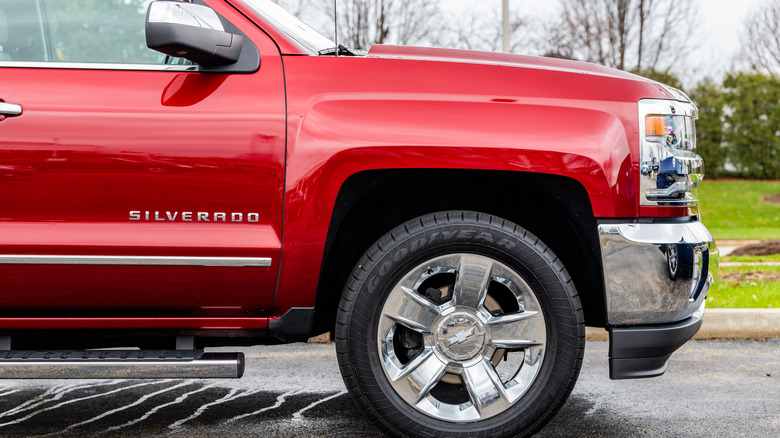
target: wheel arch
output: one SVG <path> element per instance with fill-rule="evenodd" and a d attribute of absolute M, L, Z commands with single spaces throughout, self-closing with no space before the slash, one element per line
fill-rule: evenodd
<path fill-rule="evenodd" d="M 507 171 L 444 169 L 366 170 L 351 176 L 341 187 L 334 208 L 326 240 L 316 296 L 313 332 L 320 333 L 332 330 L 342 289 L 353 268 L 365 251 L 383 235 L 401 223 L 422 215 L 447 210 L 470 210 L 502 217 L 528 229 L 549 246 L 562 261 L 571 275 L 582 301 L 587 325 L 604 327 L 605 321 L 605 305 L 603 279 L 596 223 L 587 192 L 581 184 L 571 178 L 547 174 Z"/>

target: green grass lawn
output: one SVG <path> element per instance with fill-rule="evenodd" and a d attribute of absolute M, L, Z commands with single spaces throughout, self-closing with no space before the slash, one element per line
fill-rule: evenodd
<path fill-rule="evenodd" d="M 765 202 L 761 199 L 766 195 L 780 194 L 780 181 L 718 180 L 706 180 L 699 187 L 699 191 L 702 220 L 716 239 L 755 240 L 780 239 L 780 205 Z M 709 291 L 707 306 L 711 308 L 780 308 L 780 266 L 746 266 L 720 267 L 718 280 Z M 780 255 L 768 255 L 766 256 L 727 256 L 721 258 L 721 262 L 754 263 L 780 262 Z"/>
<path fill-rule="evenodd" d="M 707 308 L 780 308 L 780 280 L 780 266 L 738 266 L 734 267 L 721 267 L 719 271 L 719 278 L 709 291 L 707 302 Z"/>
<path fill-rule="evenodd" d="M 702 220 L 716 239 L 780 239 L 780 205 L 762 202 L 762 196 L 780 193 L 780 181 L 716 180 L 706 180 L 699 187 L 699 191 Z"/>
<path fill-rule="evenodd" d="M 720 262 L 723 263 L 729 262 L 738 263 L 780 263 L 780 254 L 773 254 L 771 255 L 763 255 L 759 256 L 753 255 L 731 256 L 724 256 L 720 257 Z"/>

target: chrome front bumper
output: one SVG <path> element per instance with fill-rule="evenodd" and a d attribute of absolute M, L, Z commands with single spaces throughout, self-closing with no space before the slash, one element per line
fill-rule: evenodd
<path fill-rule="evenodd" d="M 710 286 L 717 276 L 718 260 L 718 251 L 713 237 L 701 222 L 655 223 L 602 224 L 598 226 L 603 265 L 607 310 L 607 321 L 609 326 L 649 325 L 675 323 L 690 317 L 702 307 Z"/>

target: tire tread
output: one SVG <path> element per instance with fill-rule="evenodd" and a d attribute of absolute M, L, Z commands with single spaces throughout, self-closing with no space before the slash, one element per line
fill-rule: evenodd
<path fill-rule="evenodd" d="M 395 436 L 439 436 L 456 437 L 529 436 L 542 428 L 564 404 L 576 383 L 582 363 L 584 351 L 584 318 L 582 306 L 572 279 L 560 259 L 537 237 L 518 225 L 490 214 L 462 211 L 448 211 L 427 215 L 404 223 L 381 238 L 363 255 L 345 284 L 336 321 L 335 338 L 338 364 L 350 397 L 359 409 L 378 429 Z M 366 333 L 366 328 L 352 317 L 355 311 L 369 312 L 364 306 L 356 307 L 360 293 L 369 275 L 394 248 L 413 237 L 437 228 L 456 226 L 476 226 L 504 231 L 526 245 L 527 249 L 535 253 L 537 262 L 546 265 L 552 272 L 539 278 L 553 276 L 563 292 L 563 304 L 555 304 L 555 299 L 550 300 L 556 309 L 569 308 L 565 315 L 558 315 L 557 331 L 561 333 L 560 345 L 555 354 L 562 359 L 566 358 L 569 365 L 563 365 L 560 360 L 553 361 L 549 377 L 559 382 L 555 391 L 546 384 L 539 396 L 546 399 L 547 408 L 537 420 L 520 428 L 520 419 L 509 420 L 478 432 L 466 432 L 444 431 L 416 423 L 397 410 L 384 395 L 379 385 L 359 384 L 360 375 L 371 375 L 371 365 L 368 360 L 355 357 L 349 339 L 350 334 L 357 329 Z"/>

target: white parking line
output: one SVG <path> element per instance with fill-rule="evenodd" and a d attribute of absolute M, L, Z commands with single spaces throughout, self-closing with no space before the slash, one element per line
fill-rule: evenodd
<path fill-rule="evenodd" d="M 190 396 L 217 386 L 214 384 L 210 384 L 190 392 L 185 393 L 178 397 L 173 401 L 157 406 L 150 410 L 139 418 L 123 424 L 111 427 L 102 432 L 101 435 L 107 433 L 115 431 L 138 423 L 146 419 L 163 408 L 173 405 L 181 403 Z"/>
<path fill-rule="evenodd" d="M 0 424 L 0 428 L 6 426 L 20 423 L 28 419 L 41 413 L 53 410 L 74 403 L 87 400 L 105 396 L 137 387 L 146 386 L 159 383 L 165 383 L 171 380 L 164 380 L 162 381 L 158 381 L 146 382 L 116 389 L 108 392 L 70 400 L 58 404 L 54 406 L 41 409 L 19 419 Z M 28 408 L 24 410 L 30 409 Z"/>
<path fill-rule="evenodd" d="M 95 384 L 69 385 L 50 388 L 42 394 L 24 402 L 19 405 L 4 412 L 0 413 L 0 418 L 16 414 L 22 412 L 30 410 L 44 404 L 52 402 L 60 399 L 66 394 L 80 389 L 94 387 L 111 385 L 123 382 L 125 380 L 116 380 Z M 56 396 L 50 398 L 45 398 L 53 394 Z"/>
<path fill-rule="evenodd" d="M 193 384 L 195 380 L 189 380 L 143 396 L 131 404 L 123 406 L 122 407 L 107 411 L 101 414 L 87 420 L 78 423 L 72 424 L 60 431 L 53 432 L 40 436 L 41 437 L 60 435 L 83 425 L 94 422 L 106 417 L 141 404 L 151 398 L 169 391 L 185 386 Z"/>
<path fill-rule="evenodd" d="M 240 415 L 227 420 L 226 423 L 234 422 L 234 421 L 275 409 L 279 408 L 285 402 L 287 397 L 294 395 L 301 391 L 296 390 L 284 393 L 277 397 L 277 401 L 274 405 L 262 408 L 256 411 Z"/>
<path fill-rule="evenodd" d="M 15 393 L 21 391 L 21 389 L 12 389 L 4 392 L 0 392 L 0 397 L 1 397 Z"/>
<path fill-rule="evenodd" d="M 298 411 L 293 414 L 293 419 L 298 421 L 303 420 L 303 413 L 312 408 L 320 404 L 348 393 L 345 389 L 344 391 L 339 392 L 330 396 L 317 401 L 309 405 Z"/>
<path fill-rule="evenodd" d="M 180 420 L 170 425 L 168 429 L 177 430 L 185 423 L 200 416 L 208 409 L 213 406 L 228 402 L 240 398 L 257 393 L 260 390 L 248 390 L 237 395 L 236 394 L 242 389 L 238 388 L 234 388 L 225 396 L 213 402 L 201 406 L 197 411 L 187 418 Z"/>

